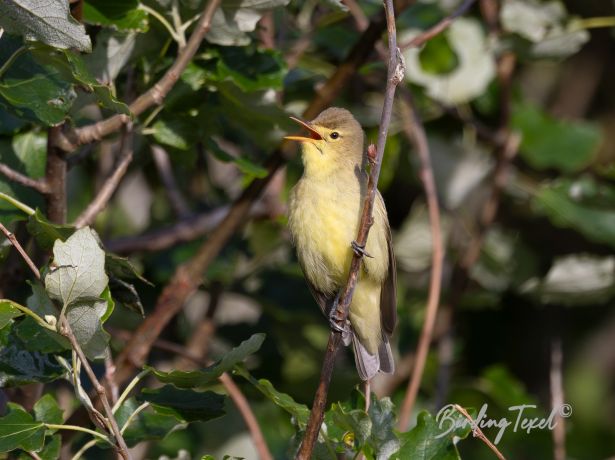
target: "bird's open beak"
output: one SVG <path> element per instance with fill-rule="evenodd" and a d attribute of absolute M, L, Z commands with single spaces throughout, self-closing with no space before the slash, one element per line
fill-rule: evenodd
<path fill-rule="evenodd" d="M 309 131 L 310 135 L 309 137 L 297 136 L 285 136 L 284 139 L 297 141 L 304 142 L 306 141 L 311 142 L 322 140 L 323 138 L 319 132 L 309 123 L 299 119 L 291 116 L 290 118 L 294 121 L 301 125 Z"/>

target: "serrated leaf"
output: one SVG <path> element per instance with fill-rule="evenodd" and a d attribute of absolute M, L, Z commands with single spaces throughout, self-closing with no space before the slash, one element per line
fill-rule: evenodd
<path fill-rule="evenodd" d="M 15 318 L 23 315 L 23 313 L 13 305 L 16 304 L 12 301 L 7 299 L 0 299 L 0 329 L 2 329 L 8 324 Z"/>
<path fill-rule="evenodd" d="M 87 52 L 91 51 L 91 41 L 85 30 L 84 26 L 74 19 L 70 14 L 68 2 L 64 0 L 50 0 L 43 2 L 36 0 L 13 0 L 0 3 L 0 24 L 7 32 L 22 35 L 27 40 L 36 40 L 58 48 L 65 49 L 74 48 L 78 50 Z"/>
<path fill-rule="evenodd" d="M 90 228 L 86 227 L 75 232 L 65 242 L 56 241 L 53 248 L 54 259 L 50 271 L 45 277 L 44 281 L 46 289 L 51 298 L 61 303 L 64 307 L 81 302 L 80 308 L 86 302 L 98 299 L 108 283 L 108 278 L 104 270 L 105 254 L 101 248 L 98 238 Z"/>
<path fill-rule="evenodd" d="M 27 230 L 35 239 L 38 245 L 44 250 L 51 250 L 53 247 L 56 240 L 64 241 L 70 237 L 76 230 L 76 228 L 72 226 L 63 224 L 56 224 L 49 222 L 41 212 L 37 208 L 35 213 L 29 216 L 26 226 Z"/>
<path fill-rule="evenodd" d="M 526 104 L 514 108 L 511 121 L 512 127 L 522 133 L 522 139 L 520 147 L 520 155 L 532 166 L 538 169 L 555 168 L 566 173 L 578 171 L 588 165 L 597 153 L 602 137 L 600 129 L 589 122 L 557 120 L 533 106 Z"/>
<path fill-rule="evenodd" d="M 471 431 L 469 424 L 457 411 L 452 409 L 444 416 L 444 412 L 439 412 L 439 418 L 435 418 L 426 411 L 421 411 L 417 417 L 417 425 L 410 431 L 400 434 L 401 449 L 390 458 L 397 460 L 402 460 L 410 458 L 425 460 L 461 460 L 454 441 L 454 437 L 465 438 Z"/>
<path fill-rule="evenodd" d="M 148 14 L 143 10 L 139 8 L 139 2 L 136 0 L 88 0 L 84 2 L 83 11 L 84 21 L 90 24 L 115 27 L 120 30 L 133 30 L 145 33 L 148 29 Z"/>
<path fill-rule="evenodd" d="M 51 424 L 63 424 L 63 413 L 54 397 L 50 394 L 45 394 L 36 402 L 33 409 L 36 421 Z"/>
<path fill-rule="evenodd" d="M 260 333 L 254 335 L 224 355 L 224 357 L 211 366 L 202 370 L 192 371 L 179 371 L 163 372 L 149 367 L 157 379 L 164 383 L 170 383 L 181 388 L 189 388 L 205 386 L 210 384 L 215 381 L 221 374 L 230 370 L 237 364 L 241 362 L 250 355 L 259 350 L 265 338 L 265 334 Z"/>
<path fill-rule="evenodd" d="M 207 138 L 205 141 L 205 146 L 210 153 L 219 160 L 225 162 L 234 162 L 240 170 L 246 174 L 259 178 L 267 177 L 268 169 L 254 163 L 246 158 L 233 156 L 222 150 L 213 138 Z"/>
<path fill-rule="evenodd" d="M 124 432 L 124 438 L 129 447 L 131 447 L 143 441 L 150 440 L 161 440 L 174 431 L 185 428 L 187 424 L 178 420 L 176 416 L 160 414 L 153 411 L 146 410 L 141 412 L 133 418 L 129 426 Z M 115 414 L 118 425 L 122 428 L 125 424 L 130 416 L 134 413 L 138 406 L 134 398 L 128 398 L 120 407 Z"/>
<path fill-rule="evenodd" d="M 36 451 L 42 448 L 44 441 L 45 429 L 42 423 L 34 420 L 31 415 L 20 408 L 12 406 L 10 412 L 5 416 L 0 418 L 0 452 L 8 452 L 18 448 L 28 451 Z"/>
<path fill-rule="evenodd" d="M 141 402 L 147 401 L 151 403 L 157 412 L 161 414 L 173 416 L 180 420 L 184 420 L 188 422 L 199 421 L 205 421 L 217 418 L 225 414 L 224 405 L 225 397 L 210 391 L 202 392 L 177 388 L 171 385 L 166 385 L 159 389 L 145 389 L 137 396 L 137 400 Z"/>

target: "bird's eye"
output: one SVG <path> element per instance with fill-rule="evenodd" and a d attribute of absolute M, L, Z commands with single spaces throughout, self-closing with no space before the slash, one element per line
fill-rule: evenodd
<path fill-rule="evenodd" d="M 339 138 L 339 133 L 334 131 L 334 132 L 331 133 L 330 136 L 332 139 L 336 139 Z"/>

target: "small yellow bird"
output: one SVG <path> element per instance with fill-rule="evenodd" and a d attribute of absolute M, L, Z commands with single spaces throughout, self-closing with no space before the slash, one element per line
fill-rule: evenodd
<path fill-rule="evenodd" d="M 361 250 L 354 241 L 357 235 L 368 181 L 366 170 L 367 158 L 364 149 L 364 133 L 360 125 L 348 110 L 330 107 L 310 122 L 292 118 L 309 131 L 309 137 L 287 135 L 287 139 L 301 142 L 304 173 L 291 192 L 289 203 L 289 227 L 299 260 L 311 291 L 323 312 L 332 320 L 340 291 L 346 283 L 354 250 Z M 396 271 L 387 212 L 381 195 L 377 192 L 373 210 L 373 222 L 364 251 L 365 256 L 349 311 L 350 329 L 343 335 L 346 346 L 352 341 L 358 373 L 362 380 L 369 380 L 379 371 L 390 373 L 395 369 L 389 341 L 396 322 Z"/>

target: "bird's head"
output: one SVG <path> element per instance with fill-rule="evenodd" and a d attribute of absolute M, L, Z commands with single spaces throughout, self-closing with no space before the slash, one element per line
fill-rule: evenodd
<path fill-rule="evenodd" d="M 332 107 L 320 113 L 315 119 L 310 122 L 303 121 L 297 118 L 290 117 L 296 122 L 306 128 L 309 133 L 309 137 L 299 136 L 286 136 L 285 139 L 302 142 L 302 157 L 306 175 L 326 175 L 341 168 L 348 168 L 353 172 L 356 166 L 361 167 L 363 159 L 364 134 L 360 125 L 350 112 L 344 109 Z"/>

